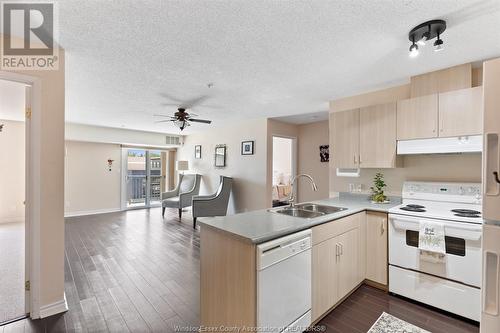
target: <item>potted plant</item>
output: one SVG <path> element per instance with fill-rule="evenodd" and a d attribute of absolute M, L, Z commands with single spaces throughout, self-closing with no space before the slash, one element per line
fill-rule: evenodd
<path fill-rule="evenodd" d="M 382 173 L 376 173 L 376 174 L 373 181 L 373 185 L 371 188 L 372 194 L 371 198 L 374 203 L 387 203 L 389 202 L 386 195 L 384 193 L 384 188 L 387 186 L 385 182 L 383 177 L 384 177 Z"/>

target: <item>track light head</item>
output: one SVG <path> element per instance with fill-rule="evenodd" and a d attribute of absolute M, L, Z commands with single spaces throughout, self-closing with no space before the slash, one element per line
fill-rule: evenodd
<path fill-rule="evenodd" d="M 443 44 L 444 44 L 443 40 L 441 38 L 440 40 L 439 34 L 437 39 L 433 44 L 435 48 L 434 49 L 435 52 L 438 52 L 443 50 L 444 48 Z"/>
<path fill-rule="evenodd" d="M 414 57 L 418 56 L 419 52 L 418 47 L 418 45 L 414 43 L 414 44 L 411 45 L 409 49 L 410 53 L 410 57 Z"/>

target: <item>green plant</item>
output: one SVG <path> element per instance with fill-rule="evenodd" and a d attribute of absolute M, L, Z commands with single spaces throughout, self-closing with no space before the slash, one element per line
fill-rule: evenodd
<path fill-rule="evenodd" d="M 387 186 L 385 182 L 383 177 L 384 177 L 382 173 L 377 173 L 374 178 L 373 182 L 373 186 L 371 188 L 372 194 L 371 198 L 374 202 L 381 203 L 386 201 L 387 197 L 384 193 L 384 188 Z"/>

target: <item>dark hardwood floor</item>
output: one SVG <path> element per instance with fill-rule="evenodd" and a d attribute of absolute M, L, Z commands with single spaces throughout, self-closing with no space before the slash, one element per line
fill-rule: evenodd
<path fill-rule="evenodd" d="M 199 232 L 192 229 L 191 215 L 187 212 L 179 222 L 176 209 L 167 210 L 165 219 L 161 218 L 160 208 L 148 210 L 134 210 L 125 212 L 70 218 L 66 219 L 66 238 L 65 291 L 70 310 L 66 313 L 35 321 L 26 319 L 0 327 L 0 333 L 21 332 L 175 332 L 180 327 L 199 326 Z M 364 285 L 320 322 L 328 332 L 366 332 L 383 311 L 435 333 L 444 332 L 479 332 L 477 327 Z"/>
<path fill-rule="evenodd" d="M 433 333 L 460 333 L 479 332 L 479 327 L 467 321 L 455 318 L 451 316 L 422 305 L 391 295 L 385 292 L 369 286 L 363 285 L 332 311 L 318 324 L 321 325 L 326 325 L 326 332 L 345 333 L 366 333 L 377 319 L 384 312 L 388 313 L 396 317 Z"/>

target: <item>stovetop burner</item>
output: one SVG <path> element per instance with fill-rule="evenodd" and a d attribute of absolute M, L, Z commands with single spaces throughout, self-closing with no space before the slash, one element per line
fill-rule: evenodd
<path fill-rule="evenodd" d="M 415 204 L 409 204 L 407 205 L 406 206 L 406 207 L 418 209 L 423 209 L 426 207 L 421 205 Z"/>
<path fill-rule="evenodd" d="M 458 217 L 475 218 L 480 218 L 481 216 L 477 214 L 467 213 L 456 213 L 458 214 L 453 214 Z"/>
<path fill-rule="evenodd" d="M 421 205 L 413 204 L 409 204 L 405 206 L 400 208 L 402 210 L 413 212 L 426 212 L 425 207 Z"/>
<path fill-rule="evenodd" d="M 451 211 L 454 213 L 463 214 L 475 215 L 479 215 L 482 213 L 479 211 L 467 209 L 452 209 Z"/>

